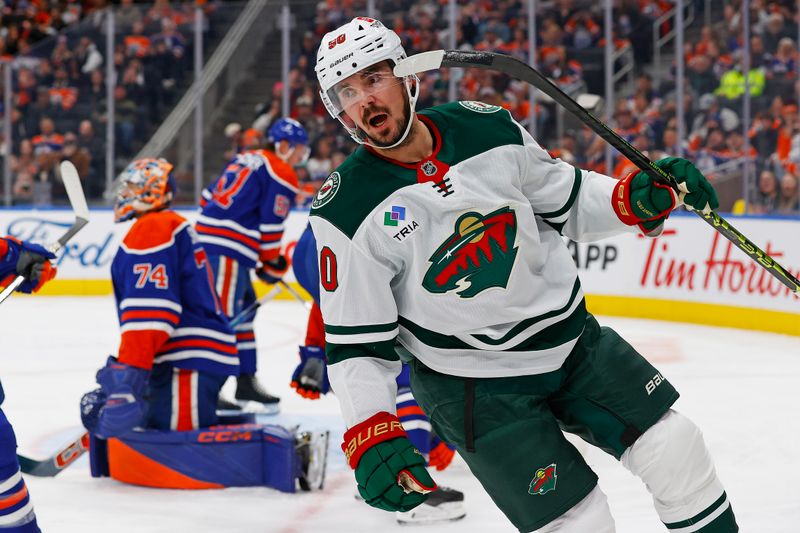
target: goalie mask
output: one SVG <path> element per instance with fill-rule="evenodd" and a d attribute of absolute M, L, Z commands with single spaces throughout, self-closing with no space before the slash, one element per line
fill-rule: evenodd
<path fill-rule="evenodd" d="M 391 70 L 398 61 L 406 57 L 400 38 L 379 21 L 366 17 L 358 17 L 324 36 L 320 45 L 315 69 L 320 86 L 320 96 L 330 115 L 340 121 L 351 136 L 356 142 L 383 149 L 394 148 L 403 142 L 411 129 L 419 87 L 419 79 L 414 74 L 399 79 L 393 75 Z M 365 117 L 361 106 L 367 99 L 387 93 L 392 87 L 404 86 L 408 104 L 408 113 L 398 138 L 385 145 L 379 144 L 352 120 L 346 113 L 360 115 L 371 125 L 379 129 L 389 117 L 379 109 Z M 356 84 L 350 76 L 361 74 Z M 389 62 L 385 67 L 381 68 L 383 62 Z"/>
<path fill-rule="evenodd" d="M 170 205 L 175 187 L 174 177 L 172 173 L 173 165 L 164 159 L 147 158 L 134 161 L 125 169 L 117 181 L 114 197 L 114 208 L 115 222 L 122 222 L 141 215 L 147 212 L 165 209 Z"/>

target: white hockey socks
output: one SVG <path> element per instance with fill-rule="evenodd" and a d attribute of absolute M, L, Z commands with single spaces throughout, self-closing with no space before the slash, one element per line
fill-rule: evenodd
<path fill-rule="evenodd" d="M 582 500 L 565 513 L 536 532 L 537 533 L 615 533 L 615 524 L 608 505 L 607 498 L 598 485 Z"/>
<path fill-rule="evenodd" d="M 730 505 L 721 483 L 716 474 L 712 460 L 697 426 L 681 414 L 670 410 L 654 425 L 643 434 L 622 456 L 621 461 L 624 466 L 644 481 L 653 498 L 656 511 L 670 533 L 689 533 L 706 531 L 724 533 L 738 531 Z"/>

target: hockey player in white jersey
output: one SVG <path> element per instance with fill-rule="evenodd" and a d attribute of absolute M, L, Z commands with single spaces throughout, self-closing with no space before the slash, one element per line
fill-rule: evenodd
<path fill-rule="evenodd" d="M 504 109 L 478 102 L 455 102 L 416 112 L 418 77 L 395 78 L 392 68 L 405 54 L 397 35 L 372 18 L 359 17 L 323 37 L 315 67 L 324 104 L 361 146 L 323 183 L 312 204 L 311 221 L 318 245 L 322 312 L 325 325 L 329 377 L 348 427 L 342 446 L 365 501 L 378 508 L 404 511 L 419 505 L 436 487 L 395 415 L 395 378 L 403 360 L 409 361 L 413 393 L 439 436 L 455 446 L 500 509 L 520 531 L 614 532 L 614 520 L 593 471 L 560 431 L 567 430 L 609 453 L 646 484 L 660 518 L 670 532 L 738 532 L 734 514 L 697 426 L 670 407 L 679 396 L 669 381 L 611 329 L 600 326 L 587 310 L 577 270 L 562 236 L 585 242 L 628 231 L 659 234 L 671 210 L 682 203 L 695 209 L 712 209 L 718 204 L 713 187 L 689 161 L 670 157 L 656 163 L 675 176 L 683 192 L 679 196 L 639 171 L 617 179 L 575 168 L 549 155 Z"/>

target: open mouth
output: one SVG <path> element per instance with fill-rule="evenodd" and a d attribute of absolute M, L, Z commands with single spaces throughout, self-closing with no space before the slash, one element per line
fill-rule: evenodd
<path fill-rule="evenodd" d="M 368 121 L 369 125 L 375 128 L 379 128 L 386 124 L 388 119 L 388 115 L 384 113 L 380 113 L 371 117 Z"/>

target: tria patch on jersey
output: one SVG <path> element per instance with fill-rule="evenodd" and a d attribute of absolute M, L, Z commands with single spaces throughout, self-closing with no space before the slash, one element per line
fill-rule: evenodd
<path fill-rule="evenodd" d="M 432 263 L 423 279 L 423 287 L 431 293 L 446 293 L 454 290 L 461 298 L 470 298 L 491 287 L 506 288 L 518 250 L 514 246 L 517 229 L 516 213 L 509 207 L 504 207 L 484 216 L 477 212 L 469 212 L 460 216 L 455 223 L 455 230 L 428 260 Z"/>
<path fill-rule="evenodd" d="M 341 183 L 341 178 L 339 172 L 333 172 L 323 183 L 312 202 L 312 208 L 316 209 L 328 203 L 335 195 L 338 191 Z"/>
<path fill-rule="evenodd" d="M 375 215 L 376 219 L 388 235 L 398 242 L 402 242 L 416 231 L 420 227 L 420 223 L 413 217 L 407 207 L 394 202 L 391 202 L 387 209 L 380 211 Z"/>
<path fill-rule="evenodd" d="M 459 101 L 458 103 L 463 107 L 469 110 L 480 113 L 493 113 L 498 111 L 502 109 L 500 106 L 492 105 L 477 101 Z"/>

